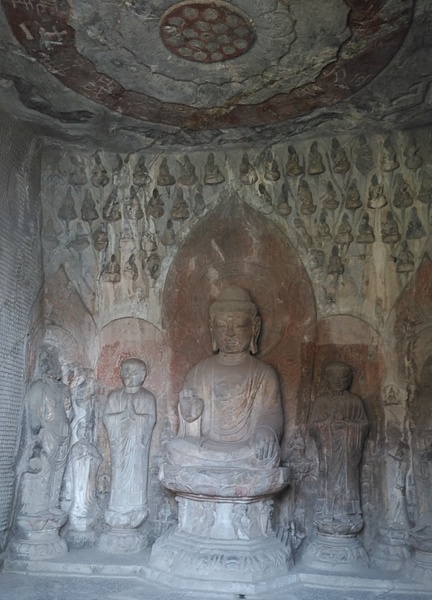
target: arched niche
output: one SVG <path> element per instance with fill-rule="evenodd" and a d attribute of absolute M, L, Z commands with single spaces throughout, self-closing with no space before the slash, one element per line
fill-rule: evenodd
<path fill-rule="evenodd" d="M 279 374 L 284 405 L 286 437 L 307 412 L 313 368 L 316 314 L 315 301 L 310 280 L 294 248 L 280 229 L 245 203 L 234 198 L 222 203 L 198 223 L 176 255 L 167 276 L 163 296 L 163 326 L 167 337 L 169 373 L 168 405 L 172 421 L 176 419 L 179 392 L 190 368 L 212 352 L 208 324 L 208 308 L 223 288 L 234 283 L 247 289 L 258 306 L 263 323 L 259 343 L 259 357 L 273 366 Z"/>

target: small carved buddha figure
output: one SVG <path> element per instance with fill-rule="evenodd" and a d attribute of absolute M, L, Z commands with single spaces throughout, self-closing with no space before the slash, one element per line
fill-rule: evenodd
<path fill-rule="evenodd" d="M 319 461 L 319 488 L 315 516 L 318 532 L 330 535 L 348 535 L 358 533 L 363 526 L 360 498 L 359 472 L 364 442 L 369 430 L 369 424 L 361 398 L 349 391 L 353 375 L 351 367 L 343 362 L 332 362 L 325 367 L 323 387 L 319 392 L 313 408 L 310 427 L 310 432 L 316 443 Z"/>
<path fill-rule="evenodd" d="M 287 216 L 292 213 L 292 209 L 289 203 L 289 191 L 288 186 L 285 181 L 282 186 L 279 201 L 276 207 L 276 211 L 279 215 L 283 216 Z"/>
<path fill-rule="evenodd" d="M 349 210 L 355 210 L 361 207 L 362 203 L 359 191 L 357 185 L 357 180 L 353 179 L 348 188 L 346 192 L 345 208 Z"/>
<path fill-rule="evenodd" d="M 135 259 L 135 255 L 131 254 L 128 260 L 125 265 L 124 270 L 125 277 L 132 281 L 136 281 L 138 278 L 138 274 L 139 276 L 138 268 Z"/>
<path fill-rule="evenodd" d="M 424 171 L 422 175 L 419 193 L 418 196 L 419 201 L 425 204 L 432 204 L 432 176 L 428 172 Z"/>
<path fill-rule="evenodd" d="M 187 202 L 184 200 L 183 191 L 181 188 L 177 188 L 176 192 L 176 196 L 171 210 L 170 219 L 175 220 L 182 221 L 188 219 L 190 216 L 189 208 Z"/>
<path fill-rule="evenodd" d="M 190 187 L 194 185 L 198 180 L 197 175 L 196 177 L 195 167 L 192 163 L 187 155 L 184 156 L 184 163 L 180 164 L 181 172 L 180 176 L 178 180 L 180 184 L 186 186 Z"/>
<path fill-rule="evenodd" d="M 171 246 L 175 245 L 175 232 L 173 227 L 173 223 L 171 219 L 168 219 L 167 221 L 165 230 L 161 237 L 161 243 L 165 246 Z"/>
<path fill-rule="evenodd" d="M 412 205 L 413 201 L 412 193 L 410 188 L 407 182 L 403 176 L 399 173 L 396 178 L 396 185 L 393 200 L 393 206 L 397 208 L 403 209 L 408 207 Z"/>
<path fill-rule="evenodd" d="M 339 250 L 337 245 L 334 245 L 332 249 L 331 255 L 329 258 L 327 273 L 330 275 L 334 275 L 335 279 L 340 275 L 344 274 L 344 265 L 342 260 L 339 254 Z"/>
<path fill-rule="evenodd" d="M 309 250 L 313 246 L 313 241 L 307 230 L 306 226 L 301 218 L 298 217 L 294 219 L 294 224 L 296 231 L 295 230 L 296 235 L 299 245 L 303 247 L 305 251 Z"/>
<path fill-rule="evenodd" d="M 410 217 L 409 221 L 407 225 L 406 238 L 409 239 L 420 239 L 425 238 L 426 234 L 417 212 L 417 210 L 414 206 L 411 210 Z"/>
<path fill-rule="evenodd" d="M 325 193 L 321 198 L 323 208 L 327 209 L 332 211 L 337 209 L 339 205 L 339 202 L 336 196 L 336 192 L 333 185 L 330 180 L 327 184 L 327 189 Z"/>
<path fill-rule="evenodd" d="M 367 205 L 369 208 L 378 209 L 382 208 L 387 205 L 387 198 L 386 198 L 383 185 L 379 183 L 377 176 L 374 174 L 372 177 L 371 182 L 369 188 L 369 192 Z"/>
<path fill-rule="evenodd" d="M 374 231 L 372 227 L 369 223 L 369 213 L 364 212 L 362 216 L 359 224 L 357 233 L 356 242 L 360 244 L 369 244 L 375 242 L 375 238 Z"/>
<path fill-rule="evenodd" d="M 90 191 L 86 190 L 85 196 L 82 204 L 81 211 L 81 216 L 83 221 L 90 222 L 94 221 L 99 219 L 98 211 L 97 213 L 95 202 Z"/>
<path fill-rule="evenodd" d="M 271 214 L 273 211 L 272 199 L 266 188 L 264 184 L 260 183 L 258 187 L 259 192 L 261 196 L 261 208 L 263 213 L 266 214 Z"/>
<path fill-rule="evenodd" d="M 257 182 L 258 177 L 255 169 L 250 162 L 248 154 L 244 152 L 239 168 L 239 177 L 241 182 L 245 185 L 251 185 Z"/>
<path fill-rule="evenodd" d="M 44 243 L 44 247 L 49 251 L 54 250 L 59 245 L 59 241 L 58 237 L 60 232 L 56 231 L 54 227 L 52 219 L 49 219 L 46 224 L 44 229 L 42 238 Z"/>
<path fill-rule="evenodd" d="M 87 248 L 90 244 L 88 239 L 88 235 L 84 231 L 81 223 L 77 223 L 75 237 L 67 243 L 66 248 L 72 248 L 78 252 L 81 252 Z"/>
<path fill-rule="evenodd" d="M 157 180 L 157 185 L 162 187 L 174 185 L 176 181 L 174 176 L 170 173 L 166 157 L 163 157 L 160 165 Z"/>
<path fill-rule="evenodd" d="M 317 142 L 313 142 L 311 145 L 308 158 L 308 167 L 307 171 L 309 175 L 317 175 L 325 172 L 325 167 L 323 161 L 322 155 L 319 151 Z"/>
<path fill-rule="evenodd" d="M 121 279 L 121 275 L 120 266 L 116 259 L 116 255 L 112 253 L 110 261 L 106 265 L 103 271 L 103 279 L 107 282 L 114 283 L 118 283 Z"/>
<path fill-rule="evenodd" d="M 193 211 L 196 216 L 199 216 L 204 211 L 205 205 L 204 199 L 203 196 L 203 189 L 201 184 L 196 185 L 196 190 L 194 198 L 194 202 Z"/>
<path fill-rule="evenodd" d="M 359 138 L 357 147 L 354 151 L 354 161 L 355 165 L 362 175 L 366 176 L 373 168 L 375 163 L 373 153 L 371 148 L 367 141 L 366 137 L 362 134 Z"/>
<path fill-rule="evenodd" d="M 161 218 L 164 214 L 164 203 L 157 188 L 153 190 L 152 195 L 147 203 L 147 214 L 151 216 L 156 219 Z"/>
<path fill-rule="evenodd" d="M 150 275 L 151 279 L 155 280 L 159 277 L 160 273 L 161 265 L 161 259 L 157 252 L 158 251 L 154 251 L 148 257 L 146 262 L 148 271 Z"/>
<path fill-rule="evenodd" d="M 58 218 L 65 222 L 67 230 L 69 227 L 69 222 L 77 218 L 77 214 L 75 209 L 74 200 L 69 188 L 59 208 L 58 213 Z"/>
<path fill-rule="evenodd" d="M 337 232 L 335 236 L 335 242 L 340 245 L 348 247 L 354 239 L 352 233 L 352 228 L 349 219 L 348 215 L 346 213 L 342 215 L 342 220 L 338 228 Z"/>
<path fill-rule="evenodd" d="M 105 187 L 109 183 L 110 179 L 107 170 L 103 164 L 100 157 L 99 153 L 95 153 L 94 162 L 91 174 L 91 183 L 96 187 Z"/>
<path fill-rule="evenodd" d="M 302 179 L 299 184 L 298 191 L 298 197 L 300 201 L 300 213 L 304 215 L 311 215 L 317 210 L 317 206 L 313 202 L 313 197 L 308 182 L 304 179 Z"/>
<path fill-rule="evenodd" d="M 144 155 L 139 155 L 137 162 L 133 170 L 132 178 L 134 186 L 141 187 L 150 184 L 151 180 L 149 174 L 148 169 L 145 163 L 145 159 Z"/>
<path fill-rule="evenodd" d="M 287 175 L 292 176 L 297 176 L 301 175 L 304 171 L 304 167 L 300 163 L 300 159 L 298 153 L 293 145 L 288 145 L 288 159 L 286 165 L 286 171 Z"/>
<path fill-rule="evenodd" d="M 103 217 L 106 221 L 111 222 L 119 221 L 122 217 L 120 207 L 120 201 L 118 197 L 118 193 L 115 187 L 110 194 L 104 206 L 102 211 Z"/>
<path fill-rule="evenodd" d="M 279 465 L 280 457 L 279 441 L 283 424 L 279 385 L 276 374 L 270 366 L 250 355 L 257 352 L 257 341 L 261 325 L 260 318 L 248 292 L 237 286 L 231 286 L 222 291 L 210 308 L 210 326 L 214 355 L 198 363 L 189 373 L 179 399 L 180 428 L 178 436 L 166 444 L 168 462 L 183 467 L 191 466 L 230 467 L 262 470 Z"/>
<path fill-rule="evenodd" d="M 76 186 L 81 186 L 87 184 L 87 176 L 85 170 L 85 166 L 77 155 L 72 154 L 70 157 L 71 167 L 68 180 L 69 184 Z"/>
<path fill-rule="evenodd" d="M 345 150 L 341 146 L 339 142 L 336 138 L 332 139 L 331 153 L 331 157 L 333 164 L 333 171 L 338 174 L 343 174 L 347 173 L 350 169 L 351 165 L 348 159 Z"/>
<path fill-rule="evenodd" d="M 381 226 L 381 235 L 383 243 L 392 244 L 397 243 L 400 239 L 400 234 L 397 222 L 396 221 L 392 212 L 388 211 L 386 215 L 385 220 Z"/>
<path fill-rule="evenodd" d="M 397 257 L 396 262 L 396 271 L 400 273 L 407 273 L 413 271 L 415 266 L 414 254 L 409 250 L 408 243 L 405 239 L 401 244 L 401 248 Z"/>
<path fill-rule="evenodd" d="M 396 170 L 399 166 L 399 162 L 397 159 L 397 155 L 390 138 L 386 138 L 383 144 L 380 160 L 381 169 L 385 172 L 390 172 Z"/>
<path fill-rule="evenodd" d="M 280 173 L 278 165 L 276 160 L 275 160 L 271 151 L 268 151 L 265 157 L 264 164 L 264 178 L 269 181 L 276 181 L 280 179 Z"/>
<path fill-rule="evenodd" d="M 209 153 L 205 167 L 204 183 L 208 185 L 216 185 L 224 182 L 225 178 L 221 172 L 218 165 L 215 162 L 214 155 L 213 153 Z"/>
<path fill-rule="evenodd" d="M 126 218 L 137 221 L 143 218 L 144 214 L 141 206 L 137 191 L 132 185 L 129 193 L 129 200 L 124 206 L 124 213 Z"/>
<path fill-rule="evenodd" d="M 418 155 L 419 150 L 417 146 L 416 141 L 414 137 L 410 137 L 404 151 L 405 160 L 405 164 L 408 169 L 415 170 L 421 167 L 423 163 L 423 159 Z"/>
<path fill-rule="evenodd" d="M 318 222 L 317 225 L 317 234 L 319 239 L 322 240 L 327 240 L 331 239 L 331 234 L 329 226 L 327 222 L 327 217 L 325 211 L 322 211 L 319 216 Z"/>
<path fill-rule="evenodd" d="M 108 237 L 105 224 L 101 223 L 98 228 L 94 232 L 92 236 L 94 248 L 99 252 L 103 251 L 107 247 L 108 243 Z"/>

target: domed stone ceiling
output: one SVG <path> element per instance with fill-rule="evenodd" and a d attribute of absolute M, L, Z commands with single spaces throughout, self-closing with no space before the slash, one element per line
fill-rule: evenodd
<path fill-rule="evenodd" d="M 166 0 L 120 0 L 116 2 L 101 0 L 2 0 L 3 10 L 15 37 L 28 55 L 65 86 L 119 114 L 147 122 L 197 130 L 270 125 L 307 114 L 314 110 L 333 106 L 370 82 L 392 59 L 406 35 L 411 20 L 414 0 L 237 0 L 233 2 L 174 2 Z"/>

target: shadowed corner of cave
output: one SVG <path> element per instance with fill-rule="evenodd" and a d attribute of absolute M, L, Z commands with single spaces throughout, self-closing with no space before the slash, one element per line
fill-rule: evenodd
<path fill-rule="evenodd" d="M 0 303 L 0 584 L 2 600 L 56 597 L 65 600 L 160 600 L 204 598 L 310 600 L 429 599 L 432 567 L 432 405 L 431 130 L 429 37 L 432 10 L 426 0 L 363 4 L 336 0 L 327 3 L 218 1 L 89 3 L 0 2 Z"/>

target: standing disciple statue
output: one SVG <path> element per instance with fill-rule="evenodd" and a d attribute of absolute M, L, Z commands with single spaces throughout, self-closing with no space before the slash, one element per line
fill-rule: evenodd
<path fill-rule="evenodd" d="M 157 540 L 152 550 L 151 566 L 174 575 L 184 574 L 185 570 L 194 578 L 203 580 L 242 581 L 285 574 L 291 559 L 290 549 L 277 538 L 272 528 L 272 496 L 288 484 L 287 471 L 280 466 L 280 441 L 283 431 L 283 416 L 278 378 L 273 368 L 255 357 L 261 322 L 257 309 L 248 292 L 235 285 L 223 290 L 210 308 L 210 328 L 214 355 L 199 362 L 187 375 L 183 389 L 179 396 L 179 435 L 165 444 L 166 457 L 159 474 L 163 486 L 177 493 L 180 510 L 178 526 Z"/>
<path fill-rule="evenodd" d="M 111 488 L 108 507 L 105 513 L 105 520 L 110 529 L 103 533 L 100 540 L 100 548 L 107 552 L 119 553 L 140 551 L 144 543 L 143 535 L 137 529 L 144 521 L 148 515 L 147 488 L 149 461 L 149 452 L 152 432 L 156 421 L 156 402 L 152 393 L 143 387 L 147 372 L 146 363 L 136 358 L 130 358 L 123 361 L 121 365 L 120 374 L 124 387 L 115 390 L 109 394 L 107 404 L 104 412 L 103 421 L 107 432 L 111 456 Z"/>
<path fill-rule="evenodd" d="M 324 388 L 317 397 L 311 418 L 310 431 L 318 449 L 319 471 L 318 496 L 315 511 L 315 522 L 318 533 L 318 539 L 315 543 L 315 558 L 319 560 L 329 555 L 327 545 L 340 546 L 339 551 L 342 564 L 365 560 L 365 551 L 354 536 L 363 529 L 363 523 L 360 498 L 360 467 L 364 442 L 369 430 L 369 423 L 361 398 L 349 391 L 353 375 L 351 367 L 343 362 L 331 362 L 326 367 L 324 373 Z"/>
<path fill-rule="evenodd" d="M 17 520 L 17 538 L 12 540 L 11 549 L 14 555 L 30 559 L 54 557 L 67 551 L 66 543 L 59 537 L 58 532 L 67 519 L 67 513 L 60 509 L 60 493 L 69 450 L 70 428 L 73 412 L 69 388 L 62 381 L 61 367 L 55 349 L 46 347 L 42 349 L 39 359 L 39 378 L 29 385 L 24 404 L 24 449 L 17 467 L 19 484 L 19 510 Z"/>

